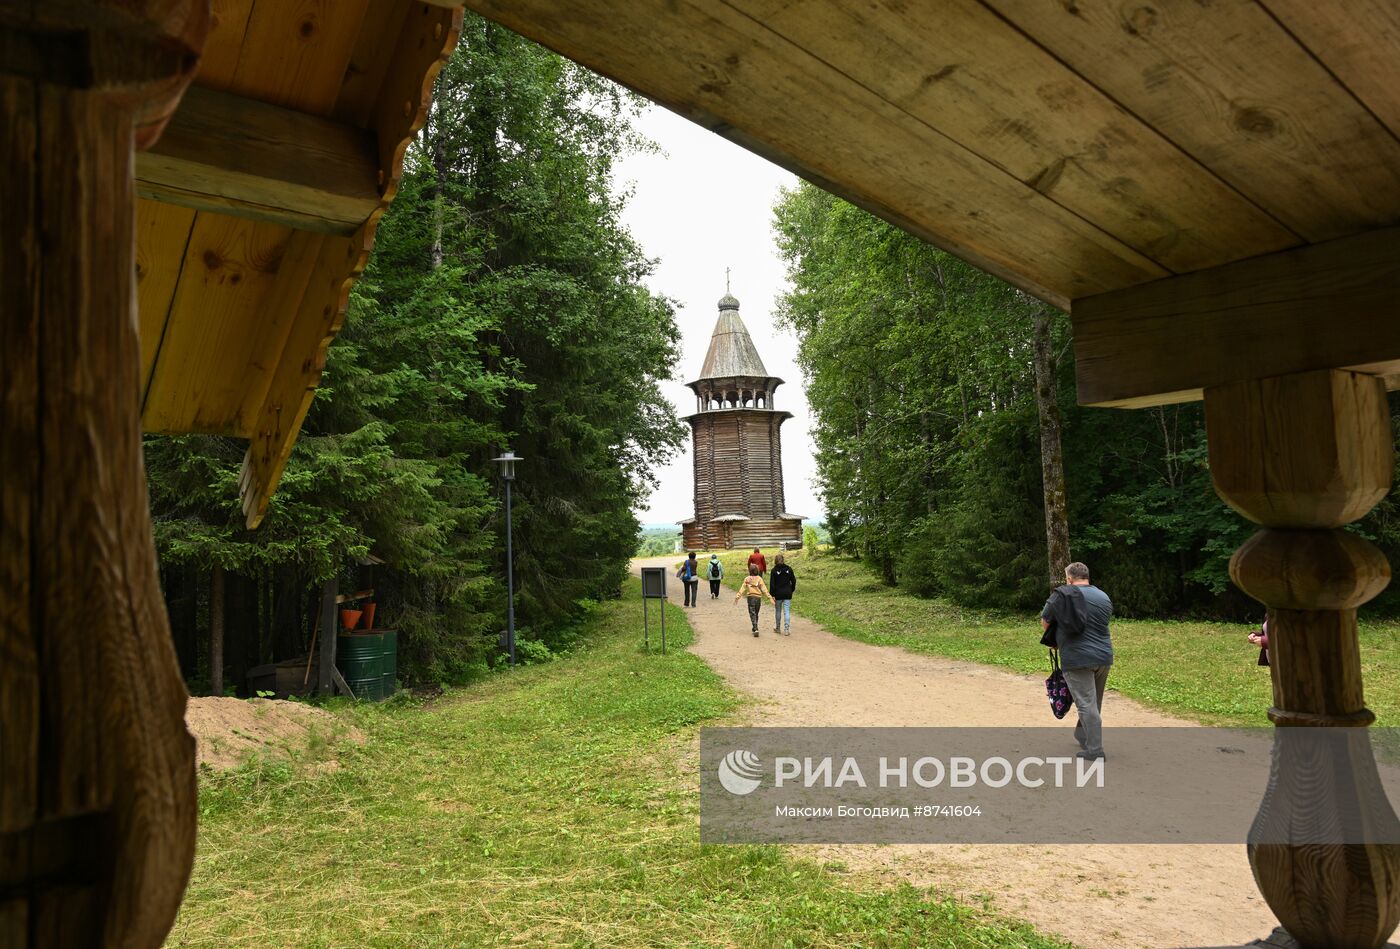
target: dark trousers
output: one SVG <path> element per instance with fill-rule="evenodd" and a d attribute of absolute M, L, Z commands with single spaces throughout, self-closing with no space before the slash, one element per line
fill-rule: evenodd
<path fill-rule="evenodd" d="M 761 605 L 761 597 L 747 597 L 747 605 L 752 626 L 753 631 L 757 632 Z"/>
<path fill-rule="evenodd" d="M 720 593 L 721 581 L 717 579 L 711 579 L 709 582 L 710 586 L 710 590 L 712 598 L 718 598 Z"/>
<path fill-rule="evenodd" d="M 698 605 L 698 580 L 683 580 L 685 601 L 684 606 L 694 606 Z"/>

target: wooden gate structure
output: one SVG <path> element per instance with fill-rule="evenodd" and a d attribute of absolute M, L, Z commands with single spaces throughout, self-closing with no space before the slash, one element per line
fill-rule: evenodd
<path fill-rule="evenodd" d="M 1400 82 L 1400 9 L 1385 0 L 472 0 L 468 6 L 605 74 L 1071 313 L 1082 404 L 1133 407 L 1204 398 L 1214 483 L 1227 502 L 1263 526 L 1231 565 L 1236 582 L 1270 607 L 1274 702 L 1267 715 L 1280 727 L 1366 726 L 1355 611 L 1390 579 L 1383 556 L 1342 528 L 1385 497 L 1395 464 L 1384 390 L 1400 382 Z M 3 110 L 0 245 L 0 581 L 11 600 L 0 616 L 0 945 L 156 947 L 172 922 L 193 859 L 195 777 L 184 702 L 157 583 L 140 454 L 140 430 L 217 432 L 250 439 L 241 487 L 248 523 L 260 521 L 316 386 L 323 357 L 424 110 L 433 74 L 457 37 L 461 14 L 446 0 L 216 0 L 145 0 L 0 0 L 0 106 Z M 1306 946 L 1379 947 L 1400 919 L 1400 853 L 1392 846 L 1251 847 L 1256 880 L 1275 913 Z M 1313 774 L 1313 809 L 1330 809 L 1337 786 Z"/>

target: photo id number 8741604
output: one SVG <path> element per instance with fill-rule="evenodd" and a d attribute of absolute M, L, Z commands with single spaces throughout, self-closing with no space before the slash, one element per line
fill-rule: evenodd
<path fill-rule="evenodd" d="M 912 808 L 913 816 L 926 818 L 947 817 L 981 817 L 980 805 L 971 804 L 949 805 L 935 805 L 918 805 Z"/>

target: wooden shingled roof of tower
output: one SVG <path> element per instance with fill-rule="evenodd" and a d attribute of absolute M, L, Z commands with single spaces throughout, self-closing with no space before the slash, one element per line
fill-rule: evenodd
<path fill-rule="evenodd" d="M 719 314 L 698 380 L 708 379 L 742 377 L 764 378 L 768 375 L 755 345 L 739 313 L 739 300 L 727 292 L 719 301 Z"/>

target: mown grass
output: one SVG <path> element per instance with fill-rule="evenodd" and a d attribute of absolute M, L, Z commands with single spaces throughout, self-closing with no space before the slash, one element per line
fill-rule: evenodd
<path fill-rule="evenodd" d="M 792 609 L 836 634 L 860 641 L 1008 668 L 1018 673 L 1048 674 L 1046 649 L 1039 646 L 1040 626 L 1036 615 L 963 610 L 941 601 L 921 598 L 884 584 L 860 562 L 825 552 L 812 556 L 804 551 L 786 555 L 800 578 Z M 1209 725 L 1267 725 L 1265 713 L 1272 700 L 1268 669 L 1257 666 L 1258 649 L 1246 643 L 1250 626 L 1202 622 L 1116 619 L 1111 626 L 1116 658 L 1109 688 L 1149 706 Z M 1363 622 L 1359 636 L 1367 702 L 1381 726 L 1400 725 L 1400 624 Z M 751 550 L 721 554 L 728 584 L 737 585 Z M 775 551 L 764 550 L 770 566 Z"/>
<path fill-rule="evenodd" d="M 698 790 L 694 770 L 698 726 L 730 716 L 739 702 L 701 661 L 682 650 L 691 636 L 682 610 L 668 607 L 669 655 L 640 653 L 640 591 L 633 581 L 622 600 L 599 607 L 579 648 L 562 660 L 524 668 L 424 706 L 407 703 L 340 709 L 368 737 L 364 746 L 339 748 L 339 770 L 319 773 L 292 763 L 252 765 L 228 775 L 203 778 L 198 859 L 170 946 L 383 947 L 565 946 L 944 947 L 1047 947 L 1063 945 L 1027 927 L 912 887 L 865 889 L 839 872 L 771 846 L 701 846 L 698 842 Z"/>

